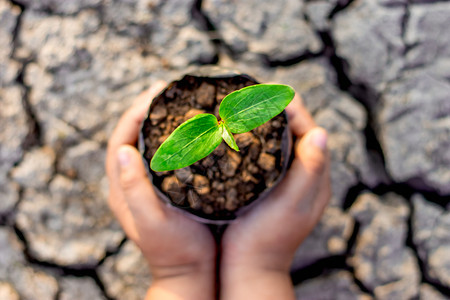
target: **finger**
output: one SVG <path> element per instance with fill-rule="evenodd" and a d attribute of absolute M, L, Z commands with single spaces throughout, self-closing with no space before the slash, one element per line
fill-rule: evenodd
<path fill-rule="evenodd" d="M 125 145 L 119 148 L 117 152 L 117 157 L 120 167 L 120 187 L 128 207 L 138 223 L 142 220 L 143 224 L 147 223 L 152 219 L 161 217 L 162 210 L 160 201 L 153 188 L 150 182 L 140 154 L 133 146 Z"/>
<path fill-rule="evenodd" d="M 258 238 L 258 246 L 268 247 L 276 253 L 288 253 L 292 250 L 297 248 L 298 244 L 312 229 L 319 219 L 323 205 L 316 206 L 316 199 L 323 196 L 324 183 L 326 183 L 327 155 L 326 141 L 327 137 L 325 130 L 316 126 L 306 133 L 302 139 L 295 145 L 295 158 L 288 172 L 280 183 L 265 200 L 260 203 L 243 217 L 240 225 L 238 220 L 234 223 L 235 227 L 241 226 L 242 222 L 249 224 L 257 224 L 256 232 L 276 232 L 276 238 L 272 233 Z M 284 241 L 283 245 L 274 243 L 274 239 Z M 255 239 L 248 235 L 249 240 Z M 247 233 L 237 231 L 243 235 Z M 327 201 L 320 200 L 322 204 Z"/>
<path fill-rule="evenodd" d="M 164 81 L 158 81 L 149 89 L 140 94 L 136 99 L 133 106 L 123 115 L 112 135 L 108 143 L 106 162 L 106 169 L 109 180 L 109 195 L 108 202 L 111 209 L 114 213 L 129 237 L 134 240 L 137 236 L 137 232 L 134 224 L 135 220 L 129 209 L 128 205 L 124 198 L 123 192 L 120 188 L 119 164 L 117 158 L 117 151 L 120 146 L 124 144 L 134 144 L 136 140 L 141 123 L 150 104 L 152 99 L 167 85 Z"/>
<path fill-rule="evenodd" d="M 134 100 L 133 105 L 134 106 L 138 105 L 143 106 L 147 109 L 149 107 L 153 99 L 157 97 L 167 85 L 167 82 L 162 80 L 158 80 L 148 89 L 142 93 Z"/>
<path fill-rule="evenodd" d="M 135 223 L 134 217 L 131 213 L 126 202 L 123 198 L 123 195 L 117 191 L 112 191 L 116 188 L 111 187 L 109 196 L 108 201 L 109 206 L 111 210 L 114 214 L 128 237 L 133 240 L 137 240 L 138 236 L 139 236 L 137 230 Z"/>
<path fill-rule="evenodd" d="M 313 226 L 318 222 L 330 200 L 332 195 L 331 191 L 331 187 L 329 183 L 330 182 L 327 182 L 326 178 L 328 174 L 326 171 L 323 175 L 323 183 L 318 187 L 318 191 L 316 197 L 316 198 L 312 204 L 312 208 L 310 208 L 310 215 L 311 219 L 313 222 Z"/>
<path fill-rule="evenodd" d="M 330 154 L 328 151 L 325 164 L 325 169 L 322 175 L 321 184 L 318 188 L 318 194 L 313 204 L 313 207 L 311 212 L 311 216 L 313 220 L 319 220 L 331 198 L 332 194 L 331 186 L 330 173 L 331 164 L 330 161 Z"/>
<path fill-rule="evenodd" d="M 294 98 L 291 102 L 286 108 L 286 113 L 288 114 L 289 126 L 294 135 L 301 137 L 308 131 L 315 127 L 316 125 L 312 117 L 302 103 L 300 96 L 297 93 Z"/>
<path fill-rule="evenodd" d="M 154 97 L 156 97 L 162 90 L 165 86 L 165 82 L 159 80 L 156 84 L 146 91 L 140 94 L 136 100 L 134 105 L 126 111 L 119 121 L 111 137 L 110 141 L 112 145 L 133 144 L 136 142 L 138 134 L 141 124 Z"/>
<path fill-rule="evenodd" d="M 318 188 L 322 181 L 322 176 L 326 168 L 327 162 L 327 135 L 325 130 L 319 127 L 316 127 L 308 131 L 295 147 L 295 158 L 287 174 L 275 191 L 273 199 L 281 197 L 286 199 L 287 203 L 294 206 L 300 206 L 301 209 L 306 211 L 311 209 L 311 206 L 317 194 Z"/>
<path fill-rule="evenodd" d="M 126 111 L 119 121 L 110 138 L 108 145 L 106 163 L 106 171 L 111 180 L 117 180 L 117 161 L 115 156 L 118 147 L 125 144 L 132 145 L 136 143 L 141 125 L 152 99 L 159 93 L 160 93 L 165 86 L 165 82 L 159 81 L 148 90 L 139 95 L 132 107 Z"/>
<path fill-rule="evenodd" d="M 315 175 L 316 177 L 322 174 L 324 170 L 328 151 L 327 150 L 327 134 L 326 130 L 320 127 L 315 127 L 307 132 L 307 133 L 300 141 L 295 148 L 295 156 L 301 163 L 302 171 L 309 175 Z"/>
<path fill-rule="evenodd" d="M 306 133 L 300 141 L 295 145 L 295 158 L 286 176 L 267 198 L 230 225 L 229 229 L 237 236 L 237 240 L 247 240 L 251 244 L 253 240 L 255 244 L 248 248 L 250 252 L 254 249 L 266 249 L 261 253 L 283 253 L 284 257 L 290 257 L 299 244 L 311 231 L 318 221 L 327 201 L 327 187 L 328 153 L 326 145 L 327 136 L 324 129 L 316 127 Z M 285 263 L 284 268 L 288 270 L 290 260 L 279 263 L 280 267 Z M 258 232 L 265 232 L 268 234 L 254 237 Z M 237 250 L 247 252 L 245 248 Z M 236 244 L 231 247 L 241 248 Z"/>

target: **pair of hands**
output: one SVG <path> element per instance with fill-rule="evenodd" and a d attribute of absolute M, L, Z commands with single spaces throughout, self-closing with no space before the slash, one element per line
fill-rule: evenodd
<path fill-rule="evenodd" d="M 129 238 L 137 244 L 149 264 L 153 277 L 153 282 L 147 294 L 147 299 L 214 299 L 219 288 L 222 299 L 274 299 L 295 299 L 289 273 L 290 265 L 296 249 L 312 230 L 318 221 L 330 197 L 329 162 L 326 144 L 327 136 L 324 130 L 317 127 L 297 95 L 286 109 L 291 130 L 299 139 L 295 146 L 295 159 L 285 177 L 266 199 L 228 226 L 223 235 L 219 250 L 209 228 L 185 216 L 177 210 L 167 206 L 157 197 L 149 180 L 139 152 L 135 147 L 140 127 L 151 101 L 165 86 L 165 82 L 159 82 L 137 98 L 134 105 L 123 115 L 113 133 L 108 144 L 106 167 L 110 183 L 109 204 Z M 221 254 L 219 264 L 220 286 L 216 286 L 216 257 L 220 250 Z"/>

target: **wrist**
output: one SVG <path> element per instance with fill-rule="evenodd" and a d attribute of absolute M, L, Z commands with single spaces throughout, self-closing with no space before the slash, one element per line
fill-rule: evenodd
<path fill-rule="evenodd" d="M 193 276 L 198 277 L 215 272 L 215 261 L 211 260 L 212 261 L 205 261 L 174 265 L 166 265 L 162 266 L 150 264 L 150 270 L 154 281 L 174 279 L 179 279 L 188 278 Z"/>
<path fill-rule="evenodd" d="M 289 271 L 279 268 L 274 269 L 265 267 L 245 265 L 241 266 L 226 266 L 222 265 L 221 274 L 221 299 L 248 299 L 250 294 L 254 299 L 295 299 L 294 290 Z"/>
<path fill-rule="evenodd" d="M 267 249 L 257 251 L 253 249 L 240 251 L 233 251 L 233 249 L 226 249 L 229 251 L 223 251 L 221 259 L 221 269 L 228 273 L 227 268 L 232 272 L 242 269 L 247 270 L 260 270 L 261 272 L 270 271 L 276 271 L 280 273 L 289 273 L 292 262 L 295 252 L 292 251 Z"/>
<path fill-rule="evenodd" d="M 178 266 L 151 267 L 152 278 L 153 278 L 151 285 L 147 293 L 146 299 L 198 299 L 205 300 L 214 299 L 215 293 L 215 286 L 216 282 L 215 277 L 215 265 L 202 263 L 200 264 L 193 264 Z"/>

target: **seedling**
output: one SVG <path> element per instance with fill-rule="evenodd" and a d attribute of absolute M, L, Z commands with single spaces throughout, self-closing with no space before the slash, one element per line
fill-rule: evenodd
<path fill-rule="evenodd" d="M 158 172 L 179 169 L 190 165 L 207 156 L 218 147 L 223 139 L 233 150 L 240 151 L 232 134 L 245 133 L 265 123 L 283 111 L 293 98 L 295 93 L 291 87 L 285 85 L 259 84 L 243 88 L 227 95 L 222 101 L 219 108 L 220 121 L 212 114 L 199 114 L 188 120 L 175 129 L 172 133 L 161 145 L 157 150 L 150 163 L 151 169 Z"/>

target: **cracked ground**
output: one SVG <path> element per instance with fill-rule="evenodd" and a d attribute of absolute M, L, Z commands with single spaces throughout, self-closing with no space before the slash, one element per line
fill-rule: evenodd
<path fill-rule="evenodd" d="M 0 299 L 142 299 L 151 279 L 139 251 L 125 236 L 106 205 L 107 186 L 103 166 L 107 139 L 122 112 L 130 106 L 135 96 L 158 79 L 171 81 L 199 65 L 217 65 L 250 74 L 262 82 L 273 81 L 291 85 L 299 92 L 318 124 L 328 130 L 331 153 L 333 197 L 318 226 L 298 250 L 292 266 L 292 277 L 298 299 L 450 299 L 450 74 L 450 2 L 442 0 L 254 0 L 242 1 L 220 0 L 79 0 L 0 0 L 0 221 Z"/>

